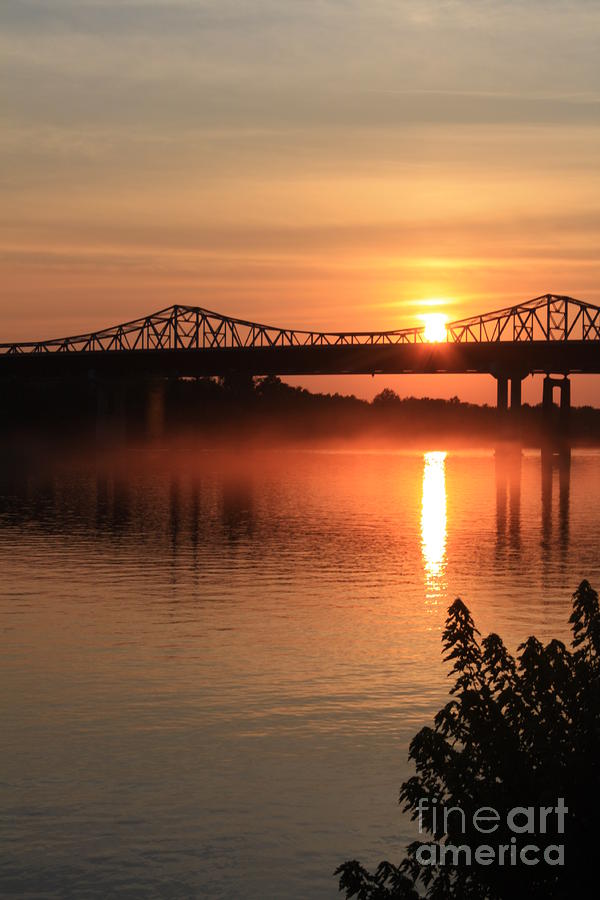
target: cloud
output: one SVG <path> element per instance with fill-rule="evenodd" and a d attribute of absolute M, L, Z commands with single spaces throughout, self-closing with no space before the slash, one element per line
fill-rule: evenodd
<path fill-rule="evenodd" d="M 258 90 L 274 83 L 318 91 L 337 86 L 389 89 L 483 89 L 493 91 L 585 91 L 598 83 L 595 36 L 600 26 L 600 8 L 584 0 L 569 2 L 452 2 L 377 0 L 327 0 L 284 3 L 267 0 L 214 0 L 210 2 L 69 2 L 58 0 L 44 4 L 22 1 L 4 4 L 0 12 L 3 38 L 2 56 L 17 71 L 21 64 L 34 73 L 83 79 L 119 75 L 120 81 L 147 84 L 157 81 L 180 87 L 224 83 L 243 76 L 246 86 Z"/>
<path fill-rule="evenodd" d="M 596 267 L 600 74 L 596 56 L 600 9 L 596 2 L 479 0 L 292 0 L 118 0 L 22 0 L 0 6 L 0 99 L 4 123 L 0 138 L 0 248 L 13 296 L 60 296 L 63 289 L 127 304 L 138 280 L 154 296 L 168 289 L 187 297 L 199 284 L 224 302 L 237 295 L 253 307 L 263 287 L 274 309 L 278 296 L 300 311 L 300 294 L 314 310 L 326 301 L 337 321 L 336 304 L 386 303 L 392 295 L 433 296 L 444 290 L 464 295 L 505 291 L 540 293 L 552 276 L 586 289 L 598 275 Z"/>
<path fill-rule="evenodd" d="M 9 219 L 0 220 L 0 229 L 4 237 L 4 259 L 33 264 L 70 259 L 96 263 L 103 259 L 109 266 L 126 259 L 129 265 L 140 259 L 156 258 L 162 254 L 174 261 L 195 258 L 197 262 L 204 258 L 247 260 L 252 259 L 292 261 L 306 256 L 321 260 L 330 254 L 332 268 L 340 257 L 346 266 L 349 259 L 395 260 L 405 266 L 414 258 L 418 266 L 440 257 L 448 265 L 454 256 L 462 265 L 491 259 L 552 258 L 575 261 L 598 263 L 597 246 L 600 235 L 600 211 L 599 207 L 584 213 L 567 213 L 493 216 L 460 221 L 454 218 L 341 225 L 332 223 L 297 226 L 231 225 L 227 227 L 199 223 L 182 226 L 159 220 L 127 226 L 119 223 L 55 223 L 17 226 Z M 24 242 L 37 249 L 21 251 Z"/>

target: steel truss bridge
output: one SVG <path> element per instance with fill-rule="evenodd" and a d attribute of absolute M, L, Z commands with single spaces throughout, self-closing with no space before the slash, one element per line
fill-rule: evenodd
<path fill-rule="evenodd" d="M 520 403 L 520 381 L 529 374 L 566 375 L 577 372 L 600 374 L 600 307 L 571 297 L 548 294 L 493 312 L 447 323 L 445 341 L 431 343 L 426 340 L 424 327 L 376 332 L 328 332 L 279 328 L 230 317 L 198 307 L 175 305 L 133 321 L 90 333 L 58 339 L 0 344 L 0 377 L 184 377 L 240 375 L 266 375 L 444 373 L 486 373 L 498 378 L 498 404 L 505 407 L 510 380 L 513 405 Z"/>

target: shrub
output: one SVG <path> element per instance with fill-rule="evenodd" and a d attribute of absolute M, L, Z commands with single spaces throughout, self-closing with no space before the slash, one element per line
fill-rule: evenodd
<path fill-rule="evenodd" d="M 405 859 L 397 866 L 383 861 L 372 874 L 353 859 L 337 868 L 340 891 L 359 900 L 419 897 L 500 900 L 596 896 L 596 859 L 599 829 L 600 741 L 600 616 L 597 593 L 583 580 L 573 596 L 571 649 L 556 639 L 544 646 L 533 636 L 519 646 L 516 660 L 495 633 L 481 640 L 468 609 L 459 598 L 450 606 L 443 636 L 444 659 L 451 662 L 454 681 L 449 702 L 436 714 L 433 727 L 424 727 L 411 741 L 409 755 L 417 772 L 402 785 L 399 799 L 414 821 L 420 821 L 423 840 L 408 845 Z M 475 862 L 474 851 L 482 844 L 507 847 L 502 865 L 497 854 L 490 865 Z M 481 833 L 472 818 L 483 806 L 498 813 L 494 833 Z M 454 858 L 453 852 L 444 850 L 446 864 L 439 864 L 441 847 L 467 847 L 473 856 L 469 865 L 466 851 Z M 439 811 L 457 806 L 465 815 L 449 812 L 445 824 Z M 559 800 L 564 798 L 564 832 L 560 829 Z M 532 833 L 515 833 L 515 826 L 526 827 L 532 821 Z M 515 807 L 533 808 L 533 820 L 525 810 L 515 814 Z M 537 847 L 522 859 L 521 852 L 528 845 Z M 540 816 L 544 817 L 546 831 L 541 831 Z M 564 864 L 559 861 L 563 846 Z"/>

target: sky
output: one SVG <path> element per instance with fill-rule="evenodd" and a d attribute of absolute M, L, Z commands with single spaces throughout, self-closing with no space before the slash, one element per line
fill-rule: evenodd
<path fill-rule="evenodd" d="M 600 303 L 600 5 L 594 0 L 513 2 L 498 0 L 27 0 L 4 0 L 0 7 L 0 340 L 47 338 L 99 328 L 182 302 L 266 323 L 299 328 L 373 330 L 418 325 L 423 312 L 439 311 L 454 319 L 551 292 Z M 319 379 L 316 385 L 367 396 L 387 385 L 408 393 L 490 400 L 492 379 L 436 377 Z M 600 379 L 576 379 L 575 401 L 600 403 Z"/>

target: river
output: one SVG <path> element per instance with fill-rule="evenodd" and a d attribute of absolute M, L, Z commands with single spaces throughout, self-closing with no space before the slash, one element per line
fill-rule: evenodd
<path fill-rule="evenodd" d="M 70 898 L 336 898 L 333 869 L 351 857 L 371 866 L 383 858 L 398 861 L 413 831 L 397 802 L 400 784 L 412 771 L 407 759 L 409 740 L 443 703 L 450 684 L 440 652 L 446 608 L 458 594 L 466 601 L 481 632 L 498 631 L 513 651 L 527 635 L 567 637 L 571 594 L 583 577 L 600 587 L 600 556 L 595 545 L 600 519 L 600 453 L 590 450 L 574 451 L 570 467 L 543 468 L 539 454 L 528 452 L 506 459 L 486 450 L 445 451 L 443 446 L 408 452 L 347 450 L 211 451 L 170 447 L 90 453 L 31 461 L 26 456 L 4 464 L 0 479 L 1 665 L 1 895 Z"/>

